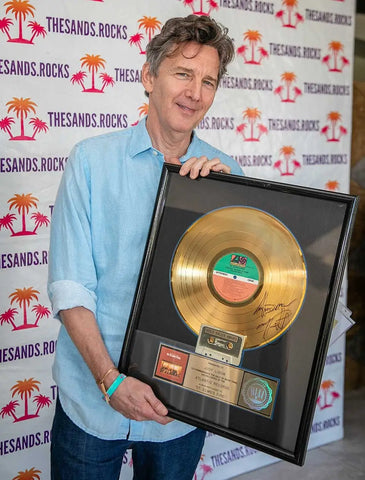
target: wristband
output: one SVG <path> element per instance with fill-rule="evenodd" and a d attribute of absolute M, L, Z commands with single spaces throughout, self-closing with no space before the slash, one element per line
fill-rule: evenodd
<path fill-rule="evenodd" d="M 105 399 L 107 402 L 108 403 L 110 402 L 110 398 L 123 381 L 126 377 L 124 374 L 119 374 L 110 386 L 106 392 Z"/>

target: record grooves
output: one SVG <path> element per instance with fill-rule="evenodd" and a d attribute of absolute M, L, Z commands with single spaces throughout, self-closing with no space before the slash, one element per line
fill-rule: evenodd
<path fill-rule="evenodd" d="M 235 206 L 214 210 L 201 217 L 189 227 L 180 240 L 175 251 L 171 266 L 171 289 L 175 305 L 185 323 L 198 335 L 201 325 L 207 325 L 247 336 L 244 349 L 260 347 L 276 339 L 288 329 L 298 315 L 305 296 L 307 276 L 302 250 L 291 232 L 278 220 L 266 212 L 250 207 Z"/>

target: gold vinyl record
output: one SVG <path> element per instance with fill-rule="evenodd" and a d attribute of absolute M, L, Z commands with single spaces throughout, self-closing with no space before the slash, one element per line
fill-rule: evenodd
<path fill-rule="evenodd" d="M 245 349 L 257 348 L 275 340 L 287 330 L 297 317 L 305 296 L 307 275 L 305 263 L 301 249 L 291 232 L 277 219 L 264 211 L 249 207 L 234 206 L 215 210 L 198 219 L 184 234 L 178 244 L 173 257 L 171 267 L 171 289 L 175 304 L 182 318 L 195 333 L 199 334 L 201 325 L 207 325 L 246 336 Z"/>

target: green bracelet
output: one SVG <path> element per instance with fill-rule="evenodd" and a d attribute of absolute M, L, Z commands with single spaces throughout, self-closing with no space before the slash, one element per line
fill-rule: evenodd
<path fill-rule="evenodd" d="M 124 374 L 119 374 L 110 386 L 106 392 L 108 397 L 110 398 L 112 395 L 123 381 L 126 377 Z"/>

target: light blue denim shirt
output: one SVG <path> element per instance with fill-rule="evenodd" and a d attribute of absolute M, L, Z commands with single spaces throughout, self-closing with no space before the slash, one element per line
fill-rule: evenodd
<path fill-rule="evenodd" d="M 48 292 L 55 317 L 60 310 L 83 306 L 94 313 L 108 351 L 114 363 L 118 363 L 139 273 L 152 215 L 164 159 L 163 154 L 153 148 L 143 119 L 137 126 L 87 139 L 77 144 L 71 152 L 59 189 L 52 217 Z M 164 426 L 152 421 L 137 422 L 128 420 L 105 403 L 90 371 L 62 325 L 61 325 L 53 371 L 54 378 L 59 388 L 59 397 L 64 410 L 74 423 L 87 432 L 102 439 L 124 439 L 150 441 L 166 441 L 186 434 L 194 428 L 177 420 Z M 180 159 L 182 163 L 193 156 L 219 157 L 223 163 L 230 165 L 233 174 L 242 174 L 241 169 L 233 159 L 201 140 L 195 134 L 185 156 Z"/>

